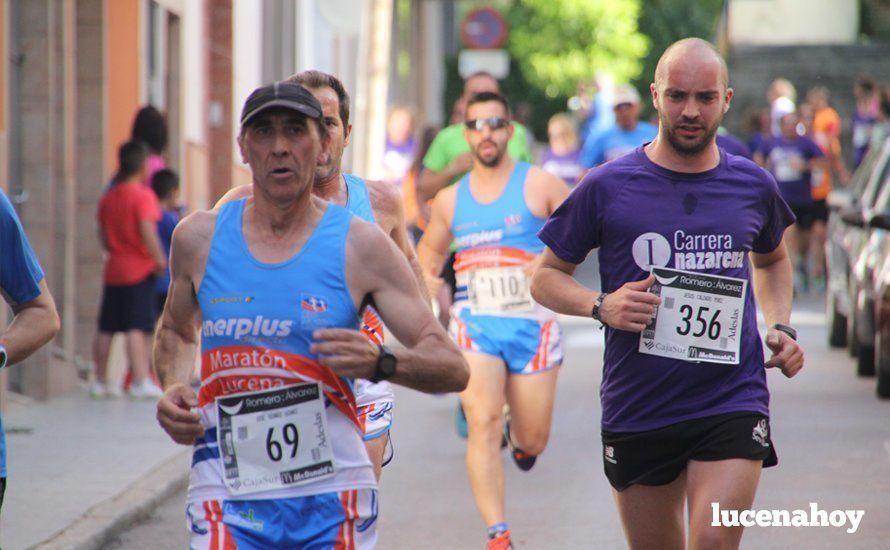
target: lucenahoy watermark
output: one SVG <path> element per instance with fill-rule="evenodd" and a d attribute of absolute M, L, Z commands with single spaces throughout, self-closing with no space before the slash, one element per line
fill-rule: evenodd
<path fill-rule="evenodd" d="M 856 532 L 864 515 L 865 510 L 841 510 L 827 511 L 819 509 L 818 503 L 810 502 L 808 510 L 795 509 L 791 511 L 787 510 L 721 510 L 719 503 L 712 503 L 712 526 L 739 527 L 751 527 L 755 526 L 764 527 L 845 527 L 849 521 L 850 527 L 845 530 L 851 534 Z"/>

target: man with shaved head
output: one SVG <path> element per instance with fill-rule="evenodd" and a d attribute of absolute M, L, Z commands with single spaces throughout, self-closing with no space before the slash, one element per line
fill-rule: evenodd
<path fill-rule="evenodd" d="M 743 528 L 712 525 L 714 502 L 722 511 L 751 509 L 762 467 L 778 463 L 769 430 L 769 399 L 765 368 L 777 367 L 790 378 L 803 367 L 804 357 L 790 323 L 793 270 L 783 242 L 784 230 L 795 221 L 772 176 L 747 159 L 722 152 L 715 143 L 716 132 L 732 98 L 725 61 L 711 44 L 697 39 L 684 39 L 669 47 L 660 60 L 649 91 L 660 121 L 657 139 L 618 159 L 591 170 L 538 234 L 548 247 L 532 282 L 532 296 L 542 305 L 560 313 L 593 317 L 607 327 L 601 392 L 603 461 L 630 548 L 684 549 L 689 548 L 738 548 Z M 587 289 L 571 277 L 576 267 L 594 247 L 599 249 L 602 291 Z M 766 362 L 757 323 L 755 296 L 767 323 L 766 344 L 772 355 Z M 684 526 L 684 504 L 688 502 L 689 524 Z"/>

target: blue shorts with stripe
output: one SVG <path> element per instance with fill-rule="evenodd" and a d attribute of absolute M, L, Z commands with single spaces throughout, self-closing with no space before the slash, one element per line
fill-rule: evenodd
<path fill-rule="evenodd" d="M 190 534 L 190 549 L 195 550 L 216 549 L 258 550 L 272 548 L 297 548 L 305 550 L 367 550 L 375 547 L 378 506 L 376 489 L 361 489 L 327 493 L 295 498 L 251 500 L 210 500 L 190 503 L 187 508 L 187 517 Z"/>
<path fill-rule="evenodd" d="M 539 320 L 535 319 L 472 314 L 468 308 L 457 309 L 452 316 L 448 332 L 461 350 L 478 352 L 497 357 L 503 360 L 510 374 L 532 374 L 549 370 L 560 366 L 563 356 L 561 332 L 558 322 L 554 319 Z"/>

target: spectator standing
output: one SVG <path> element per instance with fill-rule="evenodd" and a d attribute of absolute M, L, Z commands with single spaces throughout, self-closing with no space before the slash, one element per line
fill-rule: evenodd
<path fill-rule="evenodd" d="M 871 140 L 872 131 L 877 121 L 879 101 L 879 88 L 876 82 L 871 78 L 861 77 L 854 84 L 854 95 L 856 102 L 856 108 L 852 118 L 852 126 L 853 168 L 858 167 L 865 155 Z"/>
<path fill-rule="evenodd" d="M 580 163 L 580 146 L 577 132 L 570 116 L 564 113 L 558 113 L 549 119 L 548 128 L 549 146 L 542 152 L 539 163 L 543 169 L 563 179 L 568 185 L 573 186 L 577 183 L 584 171 Z"/>
<path fill-rule="evenodd" d="M 131 134 L 131 140 L 140 142 L 150 149 L 146 163 L 147 167 L 144 184 L 150 188 L 153 175 L 160 170 L 166 168 L 166 162 L 163 156 L 168 143 L 168 135 L 166 123 L 164 117 L 155 107 L 149 105 L 140 109 L 133 123 Z"/>
<path fill-rule="evenodd" d="M 395 107 L 391 111 L 387 120 L 385 148 L 382 162 L 383 166 L 383 181 L 394 185 L 402 189 L 404 179 L 411 165 L 417 145 L 414 135 L 415 125 L 413 113 L 409 109 L 402 107 Z"/>
<path fill-rule="evenodd" d="M 172 234 L 181 217 L 181 208 L 179 204 L 179 194 L 180 188 L 179 179 L 176 173 L 169 169 L 162 169 L 154 174 L 152 178 L 152 188 L 157 198 L 161 211 L 161 218 L 157 225 L 158 236 L 163 252 L 164 258 L 169 258 Z M 155 312 L 158 316 L 163 310 L 166 301 L 170 278 L 169 266 L 167 266 L 162 275 L 158 276 L 156 283 L 155 300 Z"/>
<path fill-rule="evenodd" d="M 53 299 L 46 284 L 43 271 L 27 239 L 15 210 L 5 194 L 0 189 L 0 290 L 0 294 L 13 311 L 12 321 L 4 328 L 0 329 L 0 369 L 12 364 L 21 362 L 54 337 L 59 330 L 60 322 Z M 0 417 L 0 509 L 3 502 L 7 479 L 5 435 Z"/>
<path fill-rule="evenodd" d="M 591 168 L 620 157 L 632 151 L 638 147 L 653 140 L 657 134 L 657 127 L 647 122 L 639 120 L 640 108 L 640 97 L 637 91 L 633 86 L 626 84 L 620 86 L 615 90 L 613 98 L 613 109 L 615 116 L 616 126 L 597 135 L 593 135 L 585 141 L 580 157 L 580 164 L 586 168 Z"/>
<path fill-rule="evenodd" d="M 809 273 L 807 265 L 811 229 L 817 214 L 811 191 L 812 172 L 825 169 L 824 156 L 818 145 L 808 137 L 797 135 L 798 116 L 795 112 L 782 117 L 780 127 L 782 134 L 768 143 L 763 150 L 756 155 L 758 163 L 766 167 L 776 179 L 781 196 L 791 209 L 796 218 L 796 223 L 787 230 L 785 236 L 788 248 L 797 269 L 798 283 L 797 287 L 804 291 L 809 289 Z"/>
<path fill-rule="evenodd" d="M 155 324 L 155 277 L 163 273 L 166 267 L 166 261 L 157 233 L 157 222 L 162 218 L 155 193 L 143 185 L 147 168 L 148 149 L 139 142 L 128 142 L 119 149 L 119 167 L 112 184 L 100 200 L 98 214 L 101 242 L 107 253 L 104 272 L 104 283 L 98 331 L 94 344 L 94 358 L 96 365 L 96 378 L 89 393 L 96 398 L 119 396 L 121 389 L 107 385 L 107 370 L 110 346 L 114 333 L 122 332 L 126 334 L 126 351 L 128 362 L 133 372 L 133 383 L 129 394 L 135 398 L 157 398 L 163 393 L 149 378 L 148 341 Z"/>

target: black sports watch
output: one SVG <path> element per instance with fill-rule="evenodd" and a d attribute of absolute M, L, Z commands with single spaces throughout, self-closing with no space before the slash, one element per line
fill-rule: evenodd
<path fill-rule="evenodd" d="M 595 320 L 603 323 L 601 316 L 601 308 L 604 301 L 608 294 L 605 292 L 601 292 L 595 301 L 594 305 L 591 312 L 591 317 Z"/>
<path fill-rule="evenodd" d="M 396 373 L 397 359 L 387 346 L 381 344 L 378 345 L 380 353 L 377 360 L 376 369 L 374 374 L 370 381 L 376 383 L 391 378 Z"/>
<path fill-rule="evenodd" d="M 792 340 L 797 341 L 797 331 L 793 327 L 784 324 L 776 323 L 771 328 L 775 329 L 784 333 L 788 335 Z"/>

